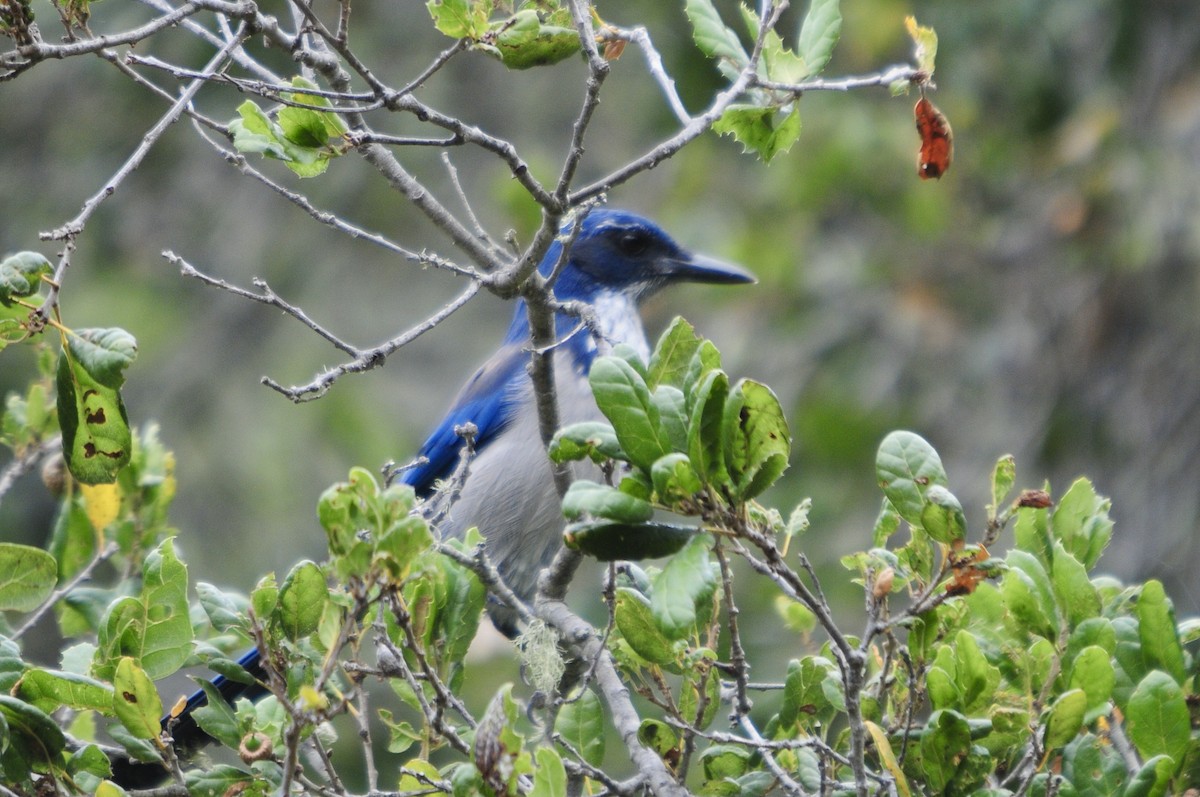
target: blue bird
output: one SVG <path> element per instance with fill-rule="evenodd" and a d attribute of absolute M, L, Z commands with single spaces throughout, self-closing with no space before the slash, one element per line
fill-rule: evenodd
<path fill-rule="evenodd" d="M 519 302 L 500 350 L 468 381 L 445 417 L 420 449 L 421 464 L 399 475 L 420 496 L 438 502 L 437 484 L 452 474 L 464 442 L 453 429 L 470 421 L 477 427 L 474 442 L 476 451 L 466 483 L 438 526 L 443 538 L 462 536 L 469 527 L 478 526 L 485 539 L 488 555 L 508 586 L 526 602 L 535 594 L 538 575 L 560 548 L 564 521 L 549 462 L 540 438 L 533 384 L 526 370 L 530 332 L 525 302 Z M 560 302 L 575 300 L 592 306 L 596 333 L 577 332 L 580 320 L 564 312 L 556 313 L 556 339 L 565 342 L 554 352 L 555 380 L 561 425 L 601 418 L 587 381 L 593 359 L 613 344 L 627 344 L 648 360 L 649 347 L 638 309 L 642 301 L 666 285 L 685 281 L 729 284 L 754 282 L 753 276 L 737 266 L 687 252 L 651 221 L 623 210 L 597 209 L 586 216 L 552 290 Z M 505 606 L 493 605 L 488 610 L 496 627 L 510 637 L 517 632 L 515 612 Z M 538 269 L 547 278 L 560 260 L 562 243 L 554 243 Z"/>
<path fill-rule="evenodd" d="M 533 385 L 526 370 L 530 332 L 526 305 L 520 300 L 499 351 L 472 376 L 420 450 L 419 464 L 398 476 L 427 501 L 442 538 L 459 537 L 476 525 L 484 536 L 487 553 L 507 585 L 525 602 L 534 597 L 538 575 L 560 548 L 564 521 L 550 463 L 540 438 Z M 754 277 L 741 267 L 685 251 L 653 222 L 630 212 L 596 208 L 584 218 L 552 288 L 559 302 L 576 301 L 591 305 L 596 329 L 579 332 L 579 318 L 564 312 L 556 313 L 555 381 L 562 425 L 601 418 L 586 380 L 594 359 L 617 343 L 627 344 L 648 360 L 649 346 L 639 311 L 641 302 L 665 286 L 680 282 L 731 284 L 754 282 Z M 475 453 L 466 479 L 451 505 L 437 487 L 454 472 L 464 443 L 454 428 L 469 422 L 475 425 Z M 190 698 L 172 731 L 178 747 L 189 749 L 206 740 L 190 713 L 207 700 L 201 691 Z M 260 685 L 247 686 L 218 677 L 214 682 L 226 699 L 262 697 L 266 692 Z M 550 277 L 562 258 L 562 240 L 572 235 L 569 221 L 538 267 L 543 277 Z M 511 637 L 517 632 L 516 614 L 506 606 L 488 606 L 495 626 Z M 260 681 L 266 680 L 257 649 L 244 654 L 238 662 Z"/>

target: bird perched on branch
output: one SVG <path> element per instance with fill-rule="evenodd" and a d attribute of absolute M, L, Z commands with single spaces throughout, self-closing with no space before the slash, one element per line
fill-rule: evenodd
<path fill-rule="evenodd" d="M 529 363 L 530 325 L 525 301 L 519 301 L 499 350 L 470 379 L 422 447 L 418 464 L 398 475 L 434 508 L 435 528 L 444 538 L 459 537 L 476 525 L 485 538 L 487 554 L 504 581 L 522 601 L 533 599 L 539 574 L 561 546 L 564 520 L 552 469 L 539 430 L 534 384 L 525 366 Z M 600 418 L 587 377 L 594 358 L 619 342 L 631 346 L 648 359 L 649 347 L 639 311 L 642 301 L 665 286 L 682 282 L 733 284 L 754 282 L 753 275 L 740 267 L 686 251 L 651 221 L 629 212 L 599 208 L 586 215 L 575 231 L 569 221 L 540 264 L 539 273 L 552 281 L 556 301 L 590 306 L 586 326 L 577 314 L 556 311 L 554 369 L 560 425 Z M 192 737 L 203 737 L 190 712 L 207 701 L 201 692 L 191 697 L 173 729 L 177 746 L 196 746 Z M 459 430 L 472 423 L 474 452 L 461 485 L 451 479 L 466 441 Z M 214 682 L 226 699 L 263 696 L 265 689 L 219 678 Z M 517 632 L 517 614 L 504 605 L 493 604 L 488 608 L 496 627 L 511 637 Z M 238 660 L 253 676 L 265 681 L 257 649 Z M 452 485 L 441 495 L 437 489 L 442 482 Z M 570 244 L 564 260 L 564 241 Z"/>
<path fill-rule="evenodd" d="M 457 465 L 464 440 L 454 429 L 470 422 L 475 428 L 469 474 L 439 524 L 442 537 L 458 537 L 476 525 L 485 538 L 487 553 L 508 586 L 525 602 L 534 596 L 539 572 L 549 563 L 561 544 L 564 521 L 550 463 L 540 435 L 534 386 L 528 373 L 530 326 L 524 301 L 519 302 L 500 349 L 475 373 L 420 451 L 422 464 L 400 473 L 400 480 L 412 486 L 420 497 L 432 497 L 439 482 L 448 478 Z M 631 346 L 648 360 L 648 343 L 638 308 L 643 300 L 665 286 L 678 282 L 747 283 L 755 278 L 740 267 L 685 251 L 654 223 L 628 212 L 598 208 L 584 218 L 552 288 L 558 302 L 581 302 L 591 307 L 591 331 L 581 327 L 580 319 L 563 311 L 556 314 L 554 370 L 560 425 L 601 418 L 587 381 L 593 358 L 618 342 Z M 488 610 L 497 628 L 510 637 L 516 634 L 516 614 L 509 608 L 493 603 Z M 562 242 L 553 244 L 538 269 L 547 278 L 561 261 Z M 570 239 L 572 230 L 564 228 L 562 237 Z"/>

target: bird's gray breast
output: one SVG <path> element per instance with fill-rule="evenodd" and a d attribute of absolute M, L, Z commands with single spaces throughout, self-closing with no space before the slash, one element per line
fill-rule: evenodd
<path fill-rule="evenodd" d="M 523 599 L 533 598 L 538 572 L 548 564 L 561 544 L 564 520 L 551 465 L 541 439 L 531 379 L 523 378 L 515 397 L 513 415 L 504 429 L 482 447 L 473 460 L 458 500 L 451 506 L 441 529 L 443 536 L 461 537 L 471 526 L 477 526 L 485 538 L 488 554 L 507 584 Z M 561 425 L 601 418 L 584 374 L 570 362 L 572 358 L 564 351 L 555 354 L 555 379 Z M 576 465 L 575 477 L 600 479 L 599 469 L 589 463 Z"/>

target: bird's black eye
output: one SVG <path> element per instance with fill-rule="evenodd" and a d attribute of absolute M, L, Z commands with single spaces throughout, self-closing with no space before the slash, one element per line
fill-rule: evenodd
<path fill-rule="evenodd" d="M 626 230 L 621 233 L 617 239 L 617 247 L 622 254 L 628 257 L 637 257 L 643 254 L 649 247 L 651 243 L 651 237 L 643 230 Z"/>

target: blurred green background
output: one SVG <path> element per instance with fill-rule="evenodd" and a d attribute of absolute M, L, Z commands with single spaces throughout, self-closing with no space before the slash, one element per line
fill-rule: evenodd
<path fill-rule="evenodd" d="M 794 426 L 793 468 L 765 499 L 786 512 L 805 495 L 814 498 L 813 527 L 802 543 L 832 585 L 848 582 L 837 557 L 866 546 L 880 500 L 873 473 L 874 450 L 888 429 L 913 428 L 937 446 L 977 533 L 982 526 L 988 474 L 998 455 L 1016 454 L 1019 487 L 1051 481 L 1058 495 L 1081 473 L 1113 499 L 1116 532 L 1101 568 L 1126 578 L 1163 577 L 1182 614 L 1200 611 L 1194 573 L 1200 561 L 1200 5 L 1192 0 L 1000 0 L 996 2 L 843 0 L 843 38 L 825 75 L 865 74 L 909 58 L 902 18 L 910 12 L 941 35 L 934 99 L 955 128 L 957 160 L 944 180 L 923 182 L 916 177 L 913 97 L 894 99 L 883 89 L 802 98 L 803 134 L 791 153 L 764 165 L 712 134 L 611 194 L 610 203 L 651 214 L 688 247 L 745 263 L 761 278 L 752 288 L 688 287 L 657 298 L 646 310 L 653 335 L 680 312 L 721 347 L 730 374 L 763 379 L 778 392 Z M 313 517 L 318 494 L 354 466 L 407 460 L 507 324 L 508 305 L 481 297 L 372 373 L 343 379 L 321 400 L 296 406 L 258 383 L 264 374 L 286 384 L 302 383 L 341 359 L 337 351 L 281 313 L 182 278 L 159 254 L 168 248 L 208 273 L 246 287 L 255 275 L 343 338 L 366 346 L 413 326 L 461 288 L 458 281 L 329 230 L 223 162 L 187 123 L 179 123 L 89 223 L 65 283 L 61 308 L 68 326 L 124 326 L 140 343 L 124 394 L 134 424 L 156 421 L 177 458 L 179 489 L 173 515 L 192 578 L 247 590 L 262 574 L 323 553 L 323 536 Z M 60 225 L 117 169 L 165 107 L 97 58 L 46 63 L 0 87 L 0 253 L 33 248 L 55 257 L 37 233 Z M 420 92 L 423 100 L 513 141 L 545 182 L 556 175 L 581 98 L 584 69 L 578 60 L 515 74 L 479 53 L 458 57 Z M 365 164 L 347 156 L 319 180 L 299 181 L 275 161 L 256 164 L 324 209 L 406 244 L 454 256 L 445 239 Z M 588 140 L 582 180 L 600 177 L 673 132 L 675 121 L 632 46 L 614 66 Z M 402 86 L 450 42 L 433 29 L 422 2 L 356 4 L 353 42 L 385 82 Z M 599 0 L 600 16 L 622 26 L 646 24 L 691 111 L 701 111 L 722 83 L 714 67 L 693 48 L 681 3 Z M 505 170 L 482 152 L 461 148 L 449 152 L 478 215 L 494 234 L 513 228 L 527 242 L 537 213 Z M 43 541 L 55 507 L 34 474 L 0 503 L 0 539 Z M 445 167 L 433 149 L 406 149 L 398 156 L 451 207 L 457 207 Z M 199 67 L 210 54 L 176 30 L 138 51 Z M 33 354 L 17 346 L 0 355 L 0 393 L 20 388 L 33 373 Z M 243 95 L 210 85 L 196 101 L 208 115 L 231 119 Z M 145 14 L 138 6 L 96 6 L 93 27 L 104 31 Z M 429 135 L 410 118 L 375 115 L 380 132 Z M 762 649 L 777 643 L 777 620 L 745 625 Z M 834 589 L 853 628 L 861 602 L 847 585 Z M 57 37 L 50 4 L 34 0 L 45 37 Z M 786 14 L 781 31 L 794 33 L 804 6 Z M 291 75 L 286 54 L 270 52 L 272 67 Z M 720 2 L 726 21 L 737 22 L 735 3 Z"/>

